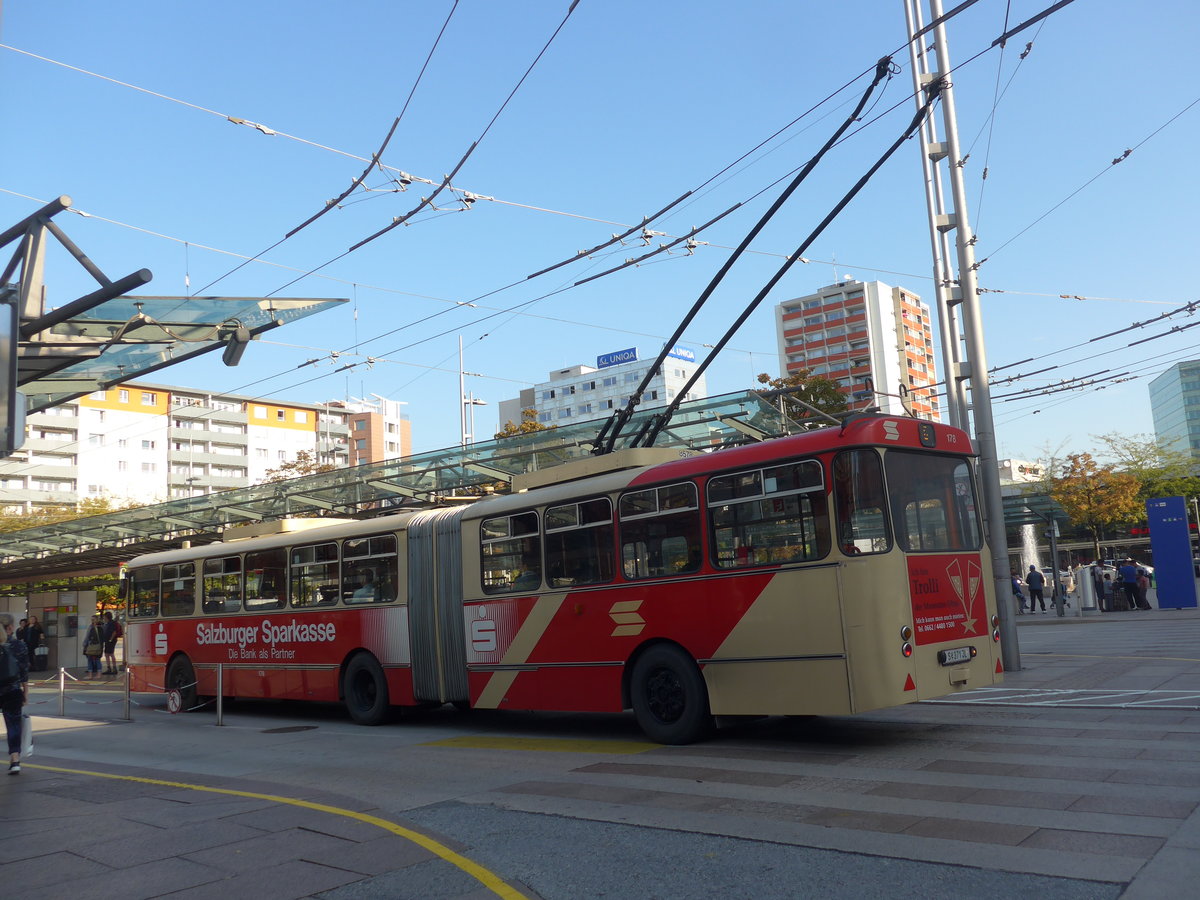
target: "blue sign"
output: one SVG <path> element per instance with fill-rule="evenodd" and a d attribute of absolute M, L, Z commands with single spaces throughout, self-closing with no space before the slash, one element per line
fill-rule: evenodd
<path fill-rule="evenodd" d="M 1157 590 L 1159 608 L 1197 608 L 1197 600 L 1192 551 L 1185 500 L 1181 497 L 1147 499 L 1146 504 L 1154 563 L 1154 584 Z"/>
<path fill-rule="evenodd" d="M 695 362 L 696 357 L 694 351 L 686 347 L 680 345 L 676 345 L 668 352 L 668 356 L 691 362 Z"/>
<path fill-rule="evenodd" d="M 629 348 L 624 350 L 614 352 L 601 355 L 597 357 L 597 368 L 603 368 L 638 360 L 637 348 Z"/>

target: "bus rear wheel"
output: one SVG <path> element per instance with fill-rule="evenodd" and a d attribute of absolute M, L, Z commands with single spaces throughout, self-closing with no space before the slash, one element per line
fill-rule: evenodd
<path fill-rule="evenodd" d="M 677 745 L 691 743 L 708 736 L 713 726 L 704 679 L 698 667 L 689 655 L 676 646 L 664 644 L 652 647 L 640 656 L 633 667 L 631 679 L 631 699 L 638 725 L 650 739 L 659 743 Z"/>
<path fill-rule="evenodd" d="M 180 654 L 172 660 L 167 669 L 165 687 L 168 692 L 177 690 L 180 695 L 182 712 L 190 711 L 198 704 L 198 694 L 194 669 L 188 657 Z"/>
<path fill-rule="evenodd" d="M 378 661 L 368 653 L 360 653 L 352 658 L 346 668 L 343 687 L 344 701 L 348 712 L 356 724 L 373 726 L 380 724 L 386 720 L 389 709 L 389 695 L 386 677 Z"/>

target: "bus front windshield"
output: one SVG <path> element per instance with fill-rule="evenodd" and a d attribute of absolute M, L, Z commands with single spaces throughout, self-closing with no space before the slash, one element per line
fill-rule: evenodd
<path fill-rule="evenodd" d="M 885 459 L 893 526 L 897 543 L 905 551 L 941 552 L 979 550 L 981 543 L 975 488 L 968 461 L 960 457 L 890 449 Z"/>

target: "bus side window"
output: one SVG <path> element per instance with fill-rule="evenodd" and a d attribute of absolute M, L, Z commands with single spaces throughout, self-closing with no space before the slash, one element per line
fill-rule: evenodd
<path fill-rule="evenodd" d="M 541 588 L 542 576 L 538 513 L 532 511 L 484 520 L 480 526 L 481 544 L 482 586 L 485 593 L 501 593 L 522 591 L 533 592 Z"/>
<path fill-rule="evenodd" d="M 290 593 L 292 607 L 310 607 L 336 604 L 340 594 L 339 548 L 337 543 L 330 542 L 293 548 L 291 556 Z"/>
<path fill-rule="evenodd" d="M 625 578 L 632 579 L 689 574 L 699 570 L 701 563 L 701 529 L 696 486 L 691 481 L 624 494 L 619 500 L 621 553 Z"/>
<path fill-rule="evenodd" d="M 245 609 L 250 610 L 266 610 L 283 608 L 286 604 L 286 553 L 283 548 L 269 550 L 246 554 L 245 562 Z"/>
<path fill-rule="evenodd" d="M 193 562 L 172 565 L 164 565 L 162 570 L 161 609 L 163 616 L 189 616 L 195 612 L 195 566 Z"/>
<path fill-rule="evenodd" d="M 342 547 L 342 598 L 344 603 L 352 605 L 395 601 L 395 591 L 397 558 L 395 536 L 390 534 L 344 540 Z"/>
<path fill-rule="evenodd" d="M 612 505 L 609 499 L 603 497 L 562 506 L 547 508 L 545 516 L 545 549 L 547 581 L 554 588 L 607 582 L 613 580 L 614 544 Z"/>
<path fill-rule="evenodd" d="M 203 594 L 202 607 L 206 614 L 220 614 L 240 611 L 242 591 L 242 564 L 240 555 L 205 560 L 202 581 Z"/>
<path fill-rule="evenodd" d="M 150 618 L 158 616 L 160 596 L 160 570 L 158 566 L 134 569 L 130 574 L 130 616 L 136 618 Z"/>
<path fill-rule="evenodd" d="M 816 460 L 805 460 L 773 467 L 711 478 L 707 485 L 710 525 L 716 565 L 721 568 L 809 561 L 823 558 L 830 552 L 831 540 L 822 464 Z"/>

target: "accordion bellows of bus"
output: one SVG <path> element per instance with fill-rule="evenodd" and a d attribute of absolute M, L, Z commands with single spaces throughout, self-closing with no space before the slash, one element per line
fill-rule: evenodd
<path fill-rule="evenodd" d="M 134 691 L 177 691 L 185 709 L 218 692 L 234 697 L 342 702 L 356 723 L 381 724 L 393 710 L 451 703 L 462 708 L 611 712 L 632 709 L 646 736 L 660 743 L 688 743 L 705 737 L 718 715 L 849 715 L 993 684 L 1002 678 L 995 591 L 978 511 L 972 447 L 964 431 L 903 417 L 861 416 L 840 426 L 708 453 L 650 448 L 620 451 L 533 473 L 512 492 L 472 503 L 357 520 L 307 519 L 229 531 L 221 543 L 144 555 L 128 563 L 126 652 Z"/>

